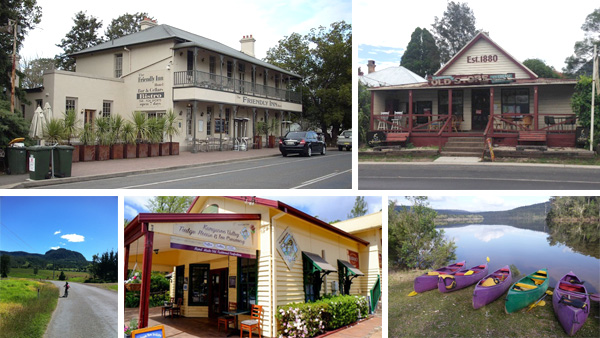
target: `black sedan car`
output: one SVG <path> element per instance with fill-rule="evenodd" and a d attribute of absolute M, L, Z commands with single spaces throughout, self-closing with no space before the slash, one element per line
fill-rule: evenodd
<path fill-rule="evenodd" d="M 293 132 L 288 132 L 279 142 L 279 149 L 284 157 L 291 153 L 298 153 L 304 156 L 310 157 L 313 153 L 319 153 L 324 156 L 326 152 L 326 146 L 324 140 L 313 131 L 295 131 Z"/>

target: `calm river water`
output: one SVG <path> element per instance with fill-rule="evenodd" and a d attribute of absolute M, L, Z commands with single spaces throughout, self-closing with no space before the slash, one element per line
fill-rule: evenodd
<path fill-rule="evenodd" d="M 456 254 L 457 261 L 466 260 L 466 268 L 485 263 L 486 256 L 490 258 L 489 267 L 490 272 L 507 265 L 514 264 L 520 271 L 522 275 L 528 274 L 541 268 L 547 268 L 550 276 L 550 287 L 554 288 L 558 279 L 559 279 L 571 270 L 581 279 L 585 281 L 585 285 L 589 293 L 596 293 L 600 291 L 600 260 L 592 255 L 583 254 L 568 246 L 559 243 L 554 245 L 549 244 L 549 234 L 543 231 L 524 229 L 509 225 L 479 224 L 475 225 L 463 225 L 447 227 L 438 227 L 445 231 L 445 236 L 450 239 L 454 239 L 457 246 Z M 538 225 L 534 229 L 547 230 L 544 225 Z M 600 248 L 594 248 L 596 257 L 598 255 Z"/>

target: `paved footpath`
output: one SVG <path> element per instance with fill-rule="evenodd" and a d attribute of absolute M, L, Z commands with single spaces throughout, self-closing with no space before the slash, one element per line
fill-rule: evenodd
<path fill-rule="evenodd" d="M 328 338 L 382 338 L 382 317 L 381 313 L 376 313 L 373 317 L 359 323 L 353 326 L 348 328 L 326 336 Z"/>

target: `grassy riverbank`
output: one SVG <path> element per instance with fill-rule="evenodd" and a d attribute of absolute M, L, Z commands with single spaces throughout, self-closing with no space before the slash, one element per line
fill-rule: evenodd
<path fill-rule="evenodd" d="M 0 281 L 0 305 L 0 337 L 14 338 L 19 337 L 25 337 L 29 338 L 42 337 L 51 318 L 53 311 L 56 307 L 59 295 L 58 289 L 53 284 L 46 282 L 40 282 L 22 279 L 4 279 Z M 40 291 L 38 299 L 38 288 Z"/>
<path fill-rule="evenodd" d="M 390 272 L 389 279 L 388 322 L 389 328 L 388 337 L 413 337 L 417 336 L 438 337 L 568 337 L 554 314 L 550 295 L 545 298 L 546 303 L 545 307 L 536 307 L 527 313 L 523 310 L 509 315 L 504 312 L 504 296 L 478 310 L 474 310 L 472 306 L 472 295 L 474 286 L 449 293 L 443 294 L 436 290 L 428 291 L 413 297 L 406 296 L 413 290 L 413 282 L 415 277 L 423 273 L 422 271 L 413 271 L 409 272 Z M 598 303 L 591 302 L 591 314 L 582 329 L 577 333 L 576 337 L 597 337 L 600 333 L 600 311 Z"/>

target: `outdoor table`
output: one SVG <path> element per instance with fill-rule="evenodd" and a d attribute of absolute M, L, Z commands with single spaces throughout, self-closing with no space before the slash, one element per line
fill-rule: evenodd
<path fill-rule="evenodd" d="M 233 311 L 226 311 L 222 313 L 229 315 L 236 317 L 235 318 L 235 322 L 234 320 L 235 325 L 234 329 L 232 331 L 227 337 L 233 336 L 239 334 L 238 323 L 238 316 L 242 314 L 247 314 L 251 311 L 247 310 L 237 310 Z"/>
<path fill-rule="evenodd" d="M 173 307 L 173 303 L 165 303 L 164 307 L 163 305 L 162 308 L 162 316 L 166 318 L 165 313 L 168 313 L 171 308 Z"/>

